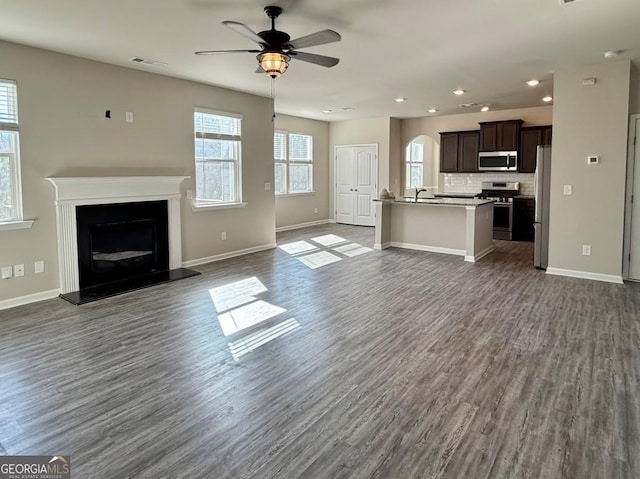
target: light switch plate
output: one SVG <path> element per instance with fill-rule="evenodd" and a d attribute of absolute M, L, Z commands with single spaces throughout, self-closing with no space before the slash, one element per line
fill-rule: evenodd
<path fill-rule="evenodd" d="M 572 195 L 572 185 L 564 185 L 563 190 L 563 194 L 566 195 Z"/>
<path fill-rule="evenodd" d="M 24 268 L 24 264 L 13 265 L 13 271 L 14 277 L 20 277 L 24 276 L 25 273 Z"/>
<path fill-rule="evenodd" d="M 44 273 L 45 268 L 44 261 L 35 261 L 34 264 L 34 273 Z"/>
<path fill-rule="evenodd" d="M 7 279 L 12 277 L 13 275 L 13 268 L 10 266 L 6 266 L 8 267 L 1 267 L 1 273 L 2 279 Z"/>
<path fill-rule="evenodd" d="M 271 190 L 271 183 L 269 182 L 265 182 L 264 185 L 264 190 L 267 191 Z"/>

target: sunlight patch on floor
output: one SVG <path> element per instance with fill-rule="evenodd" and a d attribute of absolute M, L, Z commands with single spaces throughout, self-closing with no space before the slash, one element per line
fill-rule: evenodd
<path fill-rule="evenodd" d="M 276 325 L 245 336 L 237 341 L 229 342 L 228 346 L 233 358 L 237 361 L 242 356 L 273 340 L 299 328 L 300 324 L 295 319 L 291 318 Z"/>
<path fill-rule="evenodd" d="M 256 296 L 261 293 L 266 292 L 267 288 L 255 276 L 247 279 L 231 283 L 215 288 L 210 289 L 209 292 L 215 308 L 218 313 L 223 312 L 256 300 Z"/>
<path fill-rule="evenodd" d="M 286 309 L 273 305 L 265 301 L 258 300 L 219 315 L 218 319 L 224 335 L 228 336 L 242 330 L 272 318 L 286 311 Z"/>
<path fill-rule="evenodd" d="M 352 243 L 348 240 L 339 236 L 331 234 L 313 237 L 307 241 L 302 240 L 277 246 L 283 251 L 293 256 L 299 261 L 311 269 L 315 269 L 373 251 L 373 249 L 363 246 L 357 243 Z"/>
<path fill-rule="evenodd" d="M 373 249 L 360 245 L 356 243 L 353 243 L 333 248 L 336 251 L 349 257 L 353 257 L 356 256 L 373 251 Z"/>
<path fill-rule="evenodd" d="M 295 255 L 297 254 L 304 253 L 318 249 L 318 247 L 311 244 L 305 241 L 296 241 L 298 242 L 291 243 L 284 245 L 279 246 L 279 248 L 291 255 Z"/>
<path fill-rule="evenodd" d="M 312 237 L 312 241 L 324 246 L 331 246 L 336 244 L 343 243 L 347 242 L 347 240 L 341 237 L 331 234 L 321 236 L 313 238 Z"/>
<path fill-rule="evenodd" d="M 311 269 L 315 269 L 333 263 L 343 260 L 341 258 L 326 251 L 321 251 L 319 252 L 310 254 L 303 256 L 295 257 L 300 261 Z"/>

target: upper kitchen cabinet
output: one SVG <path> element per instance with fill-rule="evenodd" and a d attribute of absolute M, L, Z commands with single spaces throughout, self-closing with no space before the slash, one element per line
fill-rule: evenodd
<path fill-rule="evenodd" d="M 537 146 L 542 145 L 551 145 L 552 130 L 552 126 L 535 126 L 522 128 L 520 132 L 520 146 L 518 166 L 518 170 L 523 173 L 535 173 L 537 157 Z"/>
<path fill-rule="evenodd" d="M 514 151 L 518 150 L 518 145 L 520 137 L 520 131 L 523 120 L 510 120 L 508 121 L 502 121 L 486 122 L 480 123 L 480 138 L 479 151 Z"/>
<path fill-rule="evenodd" d="M 451 132 L 441 133 L 440 152 L 440 172 L 444 173 L 467 172 L 478 172 L 479 131 L 464 131 L 462 132 Z"/>

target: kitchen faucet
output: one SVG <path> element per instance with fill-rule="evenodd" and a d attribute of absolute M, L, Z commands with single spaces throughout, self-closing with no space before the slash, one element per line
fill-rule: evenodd
<path fill-rule="evenodd" d="M 415 198 L 415 202 L 417 202 L 419 193 L 421 192 L 425 192 L 428 190 L 423 188 L 421 189 L 416 188 Z"/>

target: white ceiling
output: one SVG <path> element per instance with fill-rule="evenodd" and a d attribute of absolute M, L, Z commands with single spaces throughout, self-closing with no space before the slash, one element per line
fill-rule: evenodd
<path fill-rule="evenodd" d="M 604 62 L 603 53 L 608 50 L 625 50 L 621 57 L 640 61 L 640 36 L 637 25 L 640 18 L 640 0 L 580 0 L 561 6 L 558 0 L 159 0 L 0 0 L 2 39 L 115 64 L 267 96 L 271 93 L 271 81 L 266 75 L 254 73 L 257 64 L 254 54 L 242 53 L 196 57 L 194 50 L 255 49 L 256 44 L 220 24 L 224 19 L 245 23 L 256 32 L 270 28 L 263 6 L 280 5 L 285 11 L 275 25 L 295 38 L 330 27 L 342 34 L 342 41 L 303 50 L 341 58 L 339 65 L 327 68 L 293 60 L 285 74 L 275 81 L 277 112 L 328 121 L 356 118 L 388 116 L 403 118 L 428 115 L 427 110 L 434 106 L 440 115 L 478 110 L 457 107 L 462 103 L 490 104 L 493 110 L 542 105 L 541 97 L 552 92 L 553 71 L 560 65 Z M 165 68 L 144 67 L 128 61 L 133 55 L 169 63 Z M 543 82 L 533 89 L 524 84 L 531 77 Z M 460 98 L 451 93 L 455 87 L 468 91 Z M 403 104 L 392 101 L 399 96 L 408 98 Z M 331 115 L 320 112 L 331 108 Z"/>

